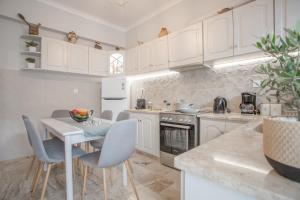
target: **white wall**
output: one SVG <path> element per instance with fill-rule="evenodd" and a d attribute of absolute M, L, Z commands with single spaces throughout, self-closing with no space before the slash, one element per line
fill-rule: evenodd
<path fill-rule="evenodd" d="M 16 158 L 32 154 L 32 150 L 28 142 L 24 126 L 20 115 L 25 114 L 31 117 L 43 136 L 44 130 L 39 122 L 41 118 L 50 117 L 52 111 L 56 109 L 70 109 L 76 107 L 83 107 L 95 110 L 95 116 L 99 115 L 100 109 L 100 92 L 101 86 L 99 78 L 91 78 L 83 76 L 56 74 L 58 73 L 27 72 L 20 70 L 22 66 L 21 64 L 24 57 L 19 53 L 24 45 L 24 41 L 19 37 L 27 32 L 27 27 L 19 22 L 5 18 L 0 17 L 0 25 L 1 27 L 0 36 L 0 108 L 1 112 L 0 117 L 0 160 L 6 160 Z M 63 38 L 64 35 L 47 31 L 42 31 L 43 35 L 56 38 Z M 78 89 L 79 93 L 74 95 L 74 89 Z M 89 45 L 89 41 L 82 41 L 80 42 Z"/>
<path fill-rule="evenodd" d="M 125 46 L 125 32 L 109 27 L 87 19 L 77 15 L 69 13 L 64 11 L 45 4 L 39 1 L 35 0 L 0 0 L 0 15 L 18 19 L 17 13 L 22 13 L 27 19 L 29 21 L 36 23 L 40 22 L 45 27 L 59 31 L 66 32 L 75 31 L 79 36 L 123 47 Z"/>
<path fill-rule="evenodd" d="M 134 28 L 127 32 L 127 47 L 131 47 L 137 45 L 137 41 L 143 41 L 145 42 L 157 37 L 161 27 L 163 26 L 167 27 L 170 32 L 176 31 L 194 23 L 203 16 L 208 15 L 214 13 L 218 10 L 227 7 L 240 4 L 249 1 L 247 0 L 208 0 L 185 0 L 170 8 L 158 15 L 150 19 L 144 23 Z"/>

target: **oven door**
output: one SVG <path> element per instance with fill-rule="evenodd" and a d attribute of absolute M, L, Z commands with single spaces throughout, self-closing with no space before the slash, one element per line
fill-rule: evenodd
<path fill-rule="evenodd" d="M 178 155 L 184 152 L 185 152 L 194 146 L 194 126 L 192 125 L 188 125 L 176 124 L 160 122 L 160 151 L 168 153 L 175 155 Z"/>

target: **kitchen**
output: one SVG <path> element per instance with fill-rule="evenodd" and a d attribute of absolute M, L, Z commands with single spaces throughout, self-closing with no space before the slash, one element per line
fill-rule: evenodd
<path fill-rule="evenodd" d="M 266 78 L 266 74 L 258 73 L 257 66 L 271 60 L 254 45 L 267 33 L 285 34 L 284 28 L 294 28 L 300 17 L 298 13 L 299 2 L 295 0 L 266 0 L 248 1 L 244 0 L 216 1 L 195 0 L 142 2 L 133 0 L 117 1 L 90 1 L 85 4 L 79 1 L 31 0 L 26 3 L 16 0 L 11 1 L 3 0 L 0 4 L 1 43 L 0 52 L 0 81 L 1 105 L 4 113 L 1 117 L 2 136 L 0 144 L 1 187 L 0 196 L 4 199 L 20 199 L 24 196 L 30 198 L 30 187 L 36 166 L 27 180 L 24 177 L 30 164 L 32 149 L 29 144 L 21 115 L 30 115 L 42 136 L 45 131 L 45 124 L 39 123 L 44 119 L 49 118 L 53 111 L 59 109 L 87 108 L 94 111 L 93 118 L 99 118 L 103 110 L 112 110 L 114 120 L 120 111 L 128 110 L 131 118 L 137 121 L 135 152 L 130 160 L 133 170 L 133 177 L 141 199 L 299 199 L 300 184 L 278 174 L 264 156 L 262 132 L 261 124 L 265 116 L 285 116 L 291 114 L 274 100 L 270 105 L 268 96 L 260 93 L 261 82 Z M 65 176 L 64 167 L 58 168 L 50 176 L 45 198 L 63 199 L 67 191 L 67 199 L 73 199 L 69 189 L 73 187 L 74 199 L 80 198 L 82 180 L 80 172 L 71 187 L 69 183 L 65 184 Z M 135 199 L 134 191 L 129 185 L 124 187 L 127 177 L 122 166 L 113 167 L 112 174 L 113 184 L 108 186 L 109 199 Z M 102 175 L 88 171 L 88 175 L 86 199 L 103 198 Z M 28 25 L 17 15 L 20 12 L 30 23 L 41 24 L 38 36 L 28 35 Z M 38 43 L 37 52 L 27 52 L 24 41 L 32 41 Z M 119 96 L 112 93 L 120 88 L 126 88 L 126 92 Z M 76 43 L 67 42 L 66 33 L 72 39 L 76 38 Z M 253 167 L 256 171 L 265 172 L 263 177 L 253 173 Z M 104 5 L 101 13 L 92 7 Z M 29 57 L 35 57 L 34 67 L 30 66 L 32 63 Z M 34 198 L 40 198 L 39 188 Z M 248 139 L 245 141 L 241 133 L 245 133 Z M 105 8 L 110 8 L 112 13 L 105 12 Z M 284 189 L 277 188 L 276 184 L 280 184 Z M 113 79 L 108 78 L 111 74 L 115 74 Z M 239 178 L 237 174 L 246 174 Z M 19 193 L 16 188 L 21 188 Z"/>

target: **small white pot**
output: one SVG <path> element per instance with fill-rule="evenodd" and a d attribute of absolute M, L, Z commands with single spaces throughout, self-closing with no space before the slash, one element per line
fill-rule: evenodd
<path fill-rule="evenodd" d="M 270 116 L 270 108 L 271 104 L 261 104 L 260 107 L 260 114 L 263 116 Z"/>
<path fill-rule="evenodd" d="M 35 63 L 27 63 L 27 68 L 35 68 Z"/>
<path fill-rule="evenodd" d="M 36 52 L 37 51 L 37 47 L 29 46 L 28 49 L 29 52 Z"/>
<path fill-rule="evenodd" d="M 281 116 L 282 112 L 282 105 L 280 104 L 270 104 L 270 115 L 273 116 Z"/>

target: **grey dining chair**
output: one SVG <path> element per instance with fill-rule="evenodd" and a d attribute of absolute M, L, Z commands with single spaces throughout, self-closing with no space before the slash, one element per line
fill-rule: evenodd
<path fill-rule="evenodd" d="M 48 180 L 50 174 L 51 168 L 54 164 L 58 164 L 65 161 L 64 143 L 58 139 L 54 138 L 49 140 L 43 141 L 37 131 L 28 117 L 22 114 L 22 116 L 25 126 L 27 133 L 29 142 L 33 149 L 34 153 L 36 157 L 39 162 L 38 166 L 31 188 L 31 193 L 33 197 L 41 175 L 44 164 L 47 166 L 47 170 L 45 178 L 43 185 L 41 196 L 41 200 L 45 199 L 44 198 Z M 73 146 L 72 152 L 73 158 L 77 158 L 86 153 L 79 148 Z"/>
<path fill-rule="evenodd" d="M 86 193 L 87 173 L 88 167 L 95 168 L 102 168 L 103 173 L 104 195 L 104 199 L 106 200 L 108 199 L 106 179 L 106 168 L 110 168 L 118 165 L 125 162 L 126 169 L 129 177 L 130 182 L 132 186 L 137 199 L 139 198 L 134 182 L 133 177 L 129 169 L 128 164 L 128 160 L 135 150 L 135 140 L 137 129 L 137 121 L 134 119 L 128 119 L 130 120 L 125 120 L 114 123 L 108 132 L 105 137 L 103 146 L 101 150 L 84 155 L 80 157 L 84 165 L 84 172 L 82 194 L 82 200 Z"/>
<path fill-rule="evenodd" d="M 52 113 L 51 118 L 65 118 L 70 117 L 69 110 L 61 109 L 57 110 L 54 110 Z"/>
<path fill-rule="evenodd" d="M 51 115 L 51 118 L 61 118 L 70 117 L 69 112 L 69 110 L 61 109 L 57 110 L 54 110 Z M 29 176 L 32 168 L 35 162 L 36 158 L 37 157 L 33 156 L 30 166 L 27 173 L 26 174 L 26 178 L 27 180 Z M 50 139 L 48 142 L 49 144 Z M 31 141 L 30 144 L 31 146 Z"/>
<path fill-rule="evenodd" d="M 128 120 L 130 117 L 130 115 L 128 111 L 123 111 L 119 113 L 116 119 L 116 121 Z M 93 148 L 99 150 L 97 149 L 101 149 L 104 141 L 104 139 L 98 139 L 100 140 L 91 141 L 90 143 Z"/>

